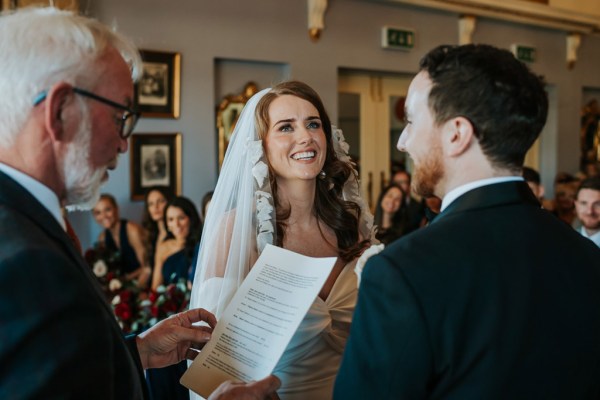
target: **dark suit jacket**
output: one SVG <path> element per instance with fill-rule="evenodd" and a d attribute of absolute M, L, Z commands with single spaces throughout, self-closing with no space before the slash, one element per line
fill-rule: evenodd
<path fill-rule="evenodd" d="M 404 237 L 367 262 L 363 274 L 349 340 L 335 387 L 335 399 L 600 399 L 600 249 L 540 207 L 524 182 L 508 182 L 478 188 L 463 195 L 454 202 L 429 226 Z"/>
<path fill-rule="evenodd" d="M 140 399 L 145 397 L 146 389 L 142 383 L 143 373 L 135 344 L 124 339 L 112 312 L 90 270 L 70 239 L 53 217 L 37 200 L 12 179 L 0 172 L 0 399 Z"/>

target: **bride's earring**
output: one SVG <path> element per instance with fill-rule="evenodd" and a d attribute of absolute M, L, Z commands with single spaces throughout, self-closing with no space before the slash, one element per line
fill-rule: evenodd
<path fill-rule="evenodd" d="M 326 172 L 323 170 L 321 170 L 318 175 L 319 179 L 324 180 L 326 177 Z"/>

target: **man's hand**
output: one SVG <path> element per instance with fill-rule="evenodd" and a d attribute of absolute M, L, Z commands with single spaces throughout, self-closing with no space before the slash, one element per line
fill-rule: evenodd
<path fill-rule="evenodd" d="M 230 381 L 223 382 L 209 397 L 208 400 L 256 400 L 279 399 L 275 392 L 279 388 L 281 384 L 280 380 L 273 375 L 271 375 L 261 380 L 249 383 L 234 383 Z"/>
<path fill-rule="evenodd" d="M 136 339 L 137 346 L 143 368 L 160 368 L 177 363 L 187 358 L 191 360 L 195 358 L 198 352 L 210 338 L 217 321 L 214 315 L 203 309 L 195 309 L 176 314 L 160 322 L 148 330 L 139 335 Z M 210 326 L 193 326 L 194 322 L 205 321 Z"/>

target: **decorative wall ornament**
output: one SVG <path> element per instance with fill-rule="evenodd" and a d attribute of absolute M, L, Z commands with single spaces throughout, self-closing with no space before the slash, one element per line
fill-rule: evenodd
<path fill-rule="evenodd" d="M 219 155 L 218 153 L 219 166 L 219 170 L 223 162 L 225 154 L 233 133 L 236 122 L 245 104 L 252 96 L 258 92 L 258 88 L 255 82 L 250 81 L 245 85 L 243 90 L 240 94 L 234 95 L 226 95 L 221 101 L 217 109 L 216 122 L 218 133 Z"/>
<path fill-rule="evenodd" d="M 459 39 L 459 45 L 473 44 L 472 37 L 475 30 L 477 18 L 472 15 L 462 15 L 459 19 L 458 23 Z"/>
<path fill-rule="evenodd" d="M 581 34 L 577 33 L 568 33 L 566 40 L 566 60 L 568 69 L 572 69 L 577 61 L 577 53 L 581 43 Z"/>
<path fill-rule="evenodd" d="M 319 40 L 322 31 L 325 27 L 324 22 L 324 15 L 326 11 L 327 7 L 327 0 L 307 0 L 308 10 L 308 24 L 309 36 L 314 43 Z"/>

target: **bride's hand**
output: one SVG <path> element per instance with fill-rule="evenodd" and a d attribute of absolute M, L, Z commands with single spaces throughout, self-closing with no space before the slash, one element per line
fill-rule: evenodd
<path fill-rule="evenodd" d="M 198 352 L 211 337 L 211 333 L 217 322 L 213 314 L 203 309 L 198 308 L 176 314 L 160 322 L 137 337 L 136 342 L 143 368 L 159 368 L 174 364 L 186 359 L 194 359 Z M 192 324 L 202 321 L 210 326 L 196 326 Z"/>
<path fill-rule="evenodd" d="M 280 387 L 281 383 L 279 379 L 273 375 L 271 375 L 261 380 L 248 383 L 236 383 L 229 381 L 222 383 L 210 396 L 208 400 L 278 400 L 279 398 L 275 392 Z"/>

